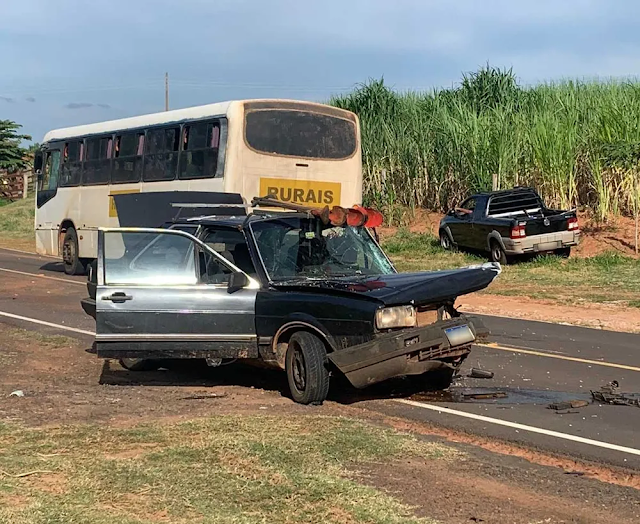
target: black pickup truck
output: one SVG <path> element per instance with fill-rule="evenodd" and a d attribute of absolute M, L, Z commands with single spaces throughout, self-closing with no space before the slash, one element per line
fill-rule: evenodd
<path fill-rule="evenodd" d="M 488 252 L 492 261 L 506 264 L 509 256 L 541 253 L 552 253 L 568 257 L 572 247 L 579 243 L 580 231 L 577 216 L 574 210 L 565 211 L 548 209 L 535 189 L 522 187 L 509 190 L 474 194 L 448 213 L 440 222 L 439 231 L 441 245 L 446 249 L 460 247 Z"/>

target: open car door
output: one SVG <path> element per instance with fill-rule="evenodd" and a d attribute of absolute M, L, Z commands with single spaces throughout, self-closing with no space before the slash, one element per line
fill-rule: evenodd
<path fill-rule="evenodd" d="M 100 229 L 98 243 L 96 307 L 96 349 L 98 356 L 105 358 L 257 358 L 258 350 L 255 323 L 255 302 L 258 285 L 255 281 L 193 236 L 177 230 L 135 228 Z"/>

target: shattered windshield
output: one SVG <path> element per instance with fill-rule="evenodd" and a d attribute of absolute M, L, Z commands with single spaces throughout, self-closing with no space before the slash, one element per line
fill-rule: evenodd
<path fill-rule="evenodd" d="M 370 276 L 394 273 L 394 269 L 365 228 L 361 227 L 337 226 L 325 225 L 317 218 L 288 217 L 281 219 L 271 219 L 251 225 L 262 260 L 270 279 L 275 281 L 302 278 L 321 278 L 359 276 Z"/>

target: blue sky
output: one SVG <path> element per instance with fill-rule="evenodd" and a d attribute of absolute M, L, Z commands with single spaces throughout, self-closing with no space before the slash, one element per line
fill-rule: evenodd
<path fill-rule="evenodd" d="M 488 62 L 499 67 L 512 67 L 523 84 L 574 77 L 624 77 L 640 75 L 640 3 L 636 0 L 296 0 L 0 0 L 0 119 L 16 120 L 38 142 L 49 129 L 158 111 L 164 108 L 164 72 L 169 71 L 171 88 L 170 107 L 177 108 L 236 98 L 279 97 L 324 101 L 332 94 L 348 91 L 357 83 L 382 76 L 397 89 L 426 89 L 451 86 L 460 80 L 462 71 L 471 71 Z"/>

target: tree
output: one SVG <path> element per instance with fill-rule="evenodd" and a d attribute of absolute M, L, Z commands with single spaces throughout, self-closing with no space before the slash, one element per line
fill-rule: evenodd
<path fill-rule="evenodd" d="M 10 120 L 0 120 L 0 169 L 12 172 L 27 166 L 28 164 L 27 158 L 28 150 L 20 146 L 22 140 L 31 140 L 31 136 L 18 134 L 17 132 L 22 126 Z"/>

